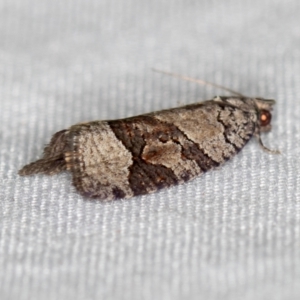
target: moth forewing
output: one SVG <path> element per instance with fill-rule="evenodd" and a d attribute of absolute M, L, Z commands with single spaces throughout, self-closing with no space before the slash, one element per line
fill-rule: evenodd
<path fill-rule="evenodd" d="M 51 175 L 67 170 L 72 173 L 74 186 L 83 195 L 90 197 L 109 200 L 147 194 L 169 186 L 188 181 L 203 173 L 220 165 L 238 153 L 253 136 L 259 136 L 260 143 L 260 132 L 270 130 L 271 112 L 275 100 L 268 100 L 235 96 L 236 97 L 217 97 L 211 100 L 181 107 L 118 120 L 104 121 L 95 121 L 88 123 L 78 124 L 55 134 L 45 149 L 43 158 L 26 166 L 19 171 L 19 175 L 31 175 L 39 173 Z"/>

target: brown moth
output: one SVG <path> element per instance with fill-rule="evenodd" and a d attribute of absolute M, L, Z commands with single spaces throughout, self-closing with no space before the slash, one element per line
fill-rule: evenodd
<path fill-rule="evenodd" d="M 163 188 L 188 181 L 203 173 L 220 165 L 237 154 L 253 136 L 257 137 L 261 145 L 265 150 L 270 151 L 261 142 L 260 133 L 271 131 L 271 110 L 276 101 L 259 98 L 249 98 L 235 92 L 239 96 L 225 97 L 219 97 L 203 102 L 118 120 L 98 121 L 74 125 L 67 129 L 55 133 L 50 142 L 45 148 L 43 157 L 38 160 L 23 167 L 18 173 L 23 176 L 40 173 L 48 175 L 53 175 L 66 170 L 72 173 L 74 187 L 84 196 L 107 200 L 126 198 L 151 193 Z"/>

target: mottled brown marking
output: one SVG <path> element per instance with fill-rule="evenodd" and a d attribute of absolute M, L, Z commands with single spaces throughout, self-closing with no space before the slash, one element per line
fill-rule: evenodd
<path fill-rule="evenodd" d="M 133 160 L 133 165 L 129 167 L 130 172 L 129 179 L 131 189 L 133 190 L 135 195 L 138 195 L 153 192 L 158 189 L 172 185 L 178 182 L 179 180 L 172 170 L 167 168 L 161 164 L 155 165 L 145 159 L 142 158 L 142 153 L 147 143 L 147 139 L 151 137 L 158 140 L 166 140 L 172 132 L 170 127 L 149 116 L 141 116 L 121 120 L 109 121 L 109 125 L 116 136 L 132 154 Z"/>
<path fill-rule="evenodd" d="M 134 163 L 130 168 L 130 176 L 129 178 L 130 186 L 133 191 L 135 195 L 141 195 L 154 192 L 159 189 L 166 188 L 164 187 L 169 187 L 178 183 L 178 180 L 172 170 L 160 165 L 156 165 L 148 164 L 141 159 L 137 158 Z"/>
<path fill-rule="evenodd" d="M 187 142 L 183 144 L 182 154 L 183 156 L 190 160 L 194 160 L 203 172 L 205 172 L 216 167 L 220 165 L 218 162 L 216 162 L 207 155 L 195 144 L 191 142 Z"/>
<path fill-rule="evenodd" d="M 187 144 L 192 142 L 188 141 L 185 135 L 174 125 L 159 121 L 150 114 L 145 116 L 137 117 L 114 121 L 110 121 L 109 124 L 117 137 L 122 141 L 126 148 L 132 152 L 134 164 L 130 169 L 130 177 L 134 176 L 134 173 L 138 170 L 137 166 L 143 167 L 142 174 L 146 174 L 147 166 L 152 174 L 155 166 L 165 173 L 165 168 L 160 168 L 163 166 L 169 169 L 175 175 L 174 180 L 178 182 L 188 181 L 203 171 L 198 167 L 198 162 L 191 159 L 182 153 Z M 161 182 L 155 183 L 151 179 L 148 183 L 151 191 L 162 187 Z M 140 158 L 148 164 L 141 164 Z"/>
<path fill-rule="evenodd" d="M 201 173 L 201 171 L 195 161 L 188 159 L 182 155 L 183 148 L 180 143 L 175 143 L 170 140 L 164 143 L 158 140 L 152 139 L 146 141 L 146 145 L 143 150 L 142 157 L 146 162 L 156 165 L 162 165 L 172 170 L 176 176 L 179 182 L 182 182 L 192 178 Z"/>

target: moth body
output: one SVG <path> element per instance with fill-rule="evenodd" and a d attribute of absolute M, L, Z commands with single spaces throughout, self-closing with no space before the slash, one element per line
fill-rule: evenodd
<path fill-rule="evenodd" d="M 220 165 L 230 159 L 240 151 L 253 136 L 260 137 L 261 132 L 270 130 L 271 113 L 272 107 L 276 101 L 257 98 L 227 97 L 215 97 L 214 99 L 203 102 L 118 120 L 96 121 L 72 126 L 68 129 L 57 132 L 45 148 L 43 158 L 26 166 L 19 171 L 19 175 L 31 175 L 39 173 L 51 175 L 67 170 L 72 173 L 74 186 L 84 196 L 107 200 L 131 197 L 151 193 L 163 188 L 188 181 L 203 173 Z"/>

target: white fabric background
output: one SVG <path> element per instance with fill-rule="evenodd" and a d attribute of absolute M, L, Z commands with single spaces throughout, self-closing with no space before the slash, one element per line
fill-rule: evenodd
<path fill-rule="evenodd" d="M 4 300 L 85 299 L 144 300 L 157 299 L 299 299 L 300 295 L 300 146 L 300 106 L 300 2 L 296 0 L 127 0 L 0 0 L 0 260 L 0 298 Z M 255 140 L 251 141 L 238 156 L 218 170 L 210 172 L 190 183 L 147 196 L 109 203 L 91 201 L 78 195 L 70 183 L 70 175 L 19 177 L 16 172 L 23 165 L 40 157 L 44 146 L 55 132 L 78 122 L 100 119 L 114 119 L 208 99 L 224 92 L 171 78 L 151 71 L 152 67 L 185 74 L 224 85 L 247 95 L 278 99 L 274 114 L 272 132 L 262 137 L 270 148 L 281 150 L 282 155 L 271 155 L 262 151 Z"/>

